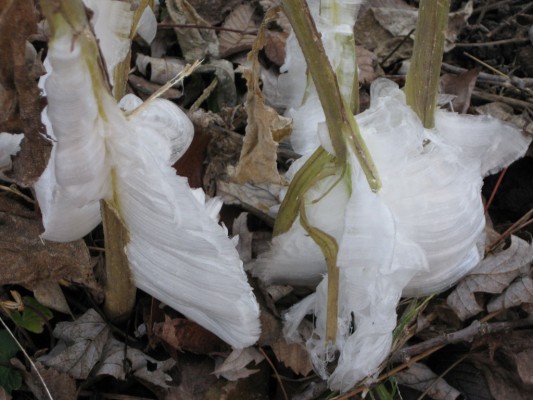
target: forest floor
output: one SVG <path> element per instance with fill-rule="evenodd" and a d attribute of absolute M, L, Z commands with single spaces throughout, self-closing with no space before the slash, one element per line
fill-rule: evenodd
<path fill-rule="evenodd" d="M 0 314 L 6 326 L 0 328 L 0 400 L 7 399 L 98 399 L 356 399 L 363 395 L 375 399 L 533 399 L 533 246 L 533 154 L 530 148 L 526 156 L 484 181 L 483 191 L 489 231 L 485 264 L 475 277 L 466 277 L 449 290 L 426 299 L 403 299 L 397 311 L 400 316 L 416 304 L 417 314 L 406 327 L 406 341 L 391 356 L 375 384 L 357 387 L 345 394 L 330 391 L 324 381 L 315 374 L 304 344 L 286 342 L 282 333 L 282 312 L 309 293 L 309 289 L 287 286 L 269 287 L 249 276 L 261 309 L 262 334 L 257 345 L 237 352 L 219 338 L 138 289 L 131 317 L 120 323 L 108 321 L 102 306 L 104 289 L 102 283 L 106 258 L 102 226 L 78 242 L 62 244 L 43 242 L 40 210 L 31 187 L 48 162 L 51 145 L 41 134 L 40 113 L 45 104 L 37 86 L 47 48 L 47 34 L 37 7 L 31 0 L 17 1 L 0 0 L 0 131 L 26 134 L 21 153 L 13 157 L 13 168 L 0 177 Z M 196 12 L 178 17 L 167 9 L 168 3 L 183 4 L 187 1 L 165 0 L 156 11 L 159 30 L 151 47 L 138 38 L 133 41 L 131 70 L 127 90 L 146 100 L 197 54 L 198 45 L 206 51 L 204 64 L 177 86 L 162 95 L 186 111 L 195 124 L 195 139 L 187 152 L 175 165 L 178 174 L 187 177 L 191 187 L 202 188 L 210 196 L 221 196 L 225 203 L 220 216 L 232 235 L 240 235 L 239 255 L 247 264 L 269 248 L 274 220 L 268 209 L 278 204 L 279 184 L 253 185 L 236 183 L 227 172 L 238 164 L 248 121 L 246 106 L 247 84 L 240 68 L 249 65 L 246 56 L 253 46 L 266 11 L 278 0 L 187 0 Z M 527 135 L 533 135 L 533 4 L 528 0 L 452 1 L 440 86 L 448 96 L 444 104 L 461 113 L 491 115 L 517 125 Z M 376 0 L 362 6 L 355 28 L 359 69 L 361 111 L 369 107 L 370 84 L 379 77 L 386 77 L 403 86 L 413 46 L 417 0 Z M 264 48 L 258 53 L 264 101 L 282 114 L 275 86 L 286 55 L 285 45 L 291 25 L 280 16 L 267 26 Z M 277 167 L 282 176 L 297 156 L 285 139 L 277 150 Z M 22 353 L 5 328 L 10 329 L 26 353 Z M 41 378 L 29 364 L 28 357 L 35 362 Z M 50 391 L 43 389 L 41 377 Z"/>

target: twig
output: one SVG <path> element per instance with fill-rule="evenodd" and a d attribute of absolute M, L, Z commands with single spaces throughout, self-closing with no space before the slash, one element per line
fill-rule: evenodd
<path fill-rule="evenodd" d="M 258 347 L 260 351 L 263 355 L 268 363 L 272 369 L 274 373 L 282 391 L 285 400 L 289 400 L 289 398 L 286 391 L 282 380 L 276 368 L 271 360 L 265 352 L 261 347 Z"/>
<path fill-rule="evenodd" d="M 218 84 L 218 79 L 215 77 L 211 83 L 204 89 L 202 93 L 189 109 L 189 113 L 191 113 L 197 110 L 204 101 L 208 99 Z"/>
<path fill-rule="evenodd" d="M 391 358 L 391 362 L 401 362 L 409 361 L 411 357 L 427 351 L 437 346 L 444 346 L 450 344 L 462 342 L 470 342 L 477 336 L 482 336 L 493 333 L 509 331 L 515 328 L 519 328 L 533 325 L 533 316 L 522 320 L 491 323 L 481 322 L 476 320 L 468 327 L 458 331 L 433 338 L 418 344 L 407 347 L 394 354 Z"/>
<path fill-rule="evenodd" d="M 529 87 L 533 87 L 533 78 L 521 78 L 513 76 L 504 76 L 496 75 L 480 72 L 478 76 L 477 81 L 482 82 L 499 85 L 506 86 L 513 85 L 520 89 L 524 89 Z M 465 73 L 467 69 L 452 65 L 451 64 L 443 63 L 441 68 L 447 72 L 458 74 Z"/>
<path fill-rule="evenodd" d="M 533 208 L 527 212 L 518 220 L 513 224 L 504 232 L 492 243 L 488 247 L 485 252 L 488 253 L 492 251 L 508 236 L 518 230 L 530 224 L 529 220 L 533 214 Z"/>
<path fill-rule="evenodd" d="M 386 55 L 382 61 L 379 63 L 382 65 L 384 65 L 387 60 L 407 41 L 415 30 L 415 28 L 413 28 L 395 47 L 390 51 L 388 55 Z"/>
<path fill-rule="evenodd" d="M 494 41 L 479 43 L 455 43 L 455 47 L 459 48 L 476 47 L 485 47 L 503 45 L 517 43 L 523 43 L 528 42 L 531 40 L 528 38 L 523 37 L 525 38 L 513 38 Z"/>
<path fill-rule="evenodd" d="M 503 0 L 496 2 L 479 7 L 473 10 L 472 15 L 474 15 L 478 13 L 483 13 L 490 10 L 494 9 L 499 8 L 504 5 L 512 2 L 517 0 Z"/>
<path fill-rule="evenodd" d="M 37 375 L 40 381 L 47 396 L 50 400 L 54 400 L 42 376 L 38 370 L 36 366 L 30 357 L 21 344 L 13 334 L 11 330 L 7 325 L 1 316 L 0 317 L 0 321 L 6 330 L 15 342 L 29 362 L 32 368 L 33 368 Z"/>
<path fill-rule="evenodd" d="M 506 173 L 508 168 L 506 166 L 501 172 L 496 183 L 494 188 L 486 204 L 484 211 L 486 214 L 493 201 L 499 187 Z"/>
<path fill-rule="evenodd" d="M 0 190 L 2 190 L 17 195 L 22 198 L 26 201 L 34 205 L 35 201 L 23 193 L 17 188 L 13 185 L 9 187 L 2 185 L 0 185 Z"/>
<path fill-rule="evenodd" d="M 240 33 L 244 35 L 246 34 L 253 35 L 257 35 L 258 31 L 249 31 L 229 28 L 223 27 L 219 27 L 203 25 L 187 24 L 176 24 L 162 23 L 158 24 L 158 28 L 167 29 L 173 28 L 206 29 L 220 31 L 226 31 L 231 32 Z"/>
<path fill-rule="evenodd" d="M 502 102 L 510 105 L 517 108 L 522 109 L 533 108 L 533 102 L 525 101 L 504 96 L 487 93 L 478 90 L 474 90 L 472 94 L 475 97 L 484 100 L 494 102 Z"/>

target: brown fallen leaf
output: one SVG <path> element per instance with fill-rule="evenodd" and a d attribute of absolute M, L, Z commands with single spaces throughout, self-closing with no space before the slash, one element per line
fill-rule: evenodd
<path fill-rule="evenodd" d="M 375 54 L 361 46 L 356 46 L 356 57 L 357 63 L 359 70 L 358 76 L 359 82 L 366 83 L 370 83 L 374 81 L 377 77 L 376 73 L 375 68 L 377 64 L 377 58 Z"/>
<path fill-rule="evenodd" d="M 189 0 L 189 2 L 201 16 L 203 18 L 212 25 L 217 25 L 221 23 L 231 10 L 238 6 L 243 0 Z"/>
<path fill-rule="evenodd" d="M 264 356 L 259 351 L 253 347 L 249 347 L 244 349 L 236 349 L 221 363 L 217 366 L 213 372 L 214 375 L 218 377 L 222 376 L 224 378 L 230 381 L 236 381 L 247 377 L 259 371 L 258 369 L 251 369 L 245 368 L 252 362 L 257 365 L 264 360 Z"/>
<path fill-rule="evenodd" d="M 278 66 L 280 66 L 284 64 L 286 56 L 286 43 L 288 36 L 288 32 L 284 31 L 267 30 L 266 34 L 265 53 L 268 59 Z"/>
<path fill-rule="evenodd" d="M 75 399 L 77 394 L 76 382 L 73 378 L 64 372 L 60 372 L 52 368 L 47 368 L 39 362 L 35 363 L 35 364 L 48 389 L 54 400 L 68 400 Z M 33 368 L 29 372 L 21 361 L 17 359 L 13 359 L 11 362 L 13 366 L 19 370 L 23 377 L 25 383 L 33 394 L 38 400 L 49 400 L 49 397 L 46 392 L 41 381 Z"/>
<path fill-rule="evenodd" d="M 176 387 L 172 387 L 169 392 L 164 398 L 166 400 L 205 400 L 209 398 L 207 393 L 218 392 L 218 380 L 212 373 L 214 366 L 214 362 L 212 359 L 190 355 L 180 355 L 177 366 L 181 383 Z M 214 398 L 220 398 L 215 396 Z"/>
<path fill-rule="evenodd" d="M 248 3 L 243 3 L 233 9 L 223 23 L 222 28 L 231 29 L 235 31 L 224 30 L 220 32 L 218 39 L 219 39 L 219 49 L 220 57 L 224 58 L 235 53 L 251 49 L 257 35 L 246 33 L 256 31 L 258 26 L 254 19 L 254 8 Z M 235 32 L 238 30 L 242 32 Z"/>
<path fill-rule="evenodd" d="M 488 341 L 489 347 L 485 352 L 474 352 L 468 357 L 478 369 L 482 370 L 486 378 L 491 394 L 495 400 L 523 400 L 530 399 L 533 392 L 533 335 L 531 329 L 521 331 L 513 331 L 508 333 L 491 335 L 480 339 L 474 343 L 474 347 L 478 347 Z M 491 343 L 495 343 L 497 347 L 491 346 Z"/>
<path fill-rule="evenodd" d="M 0 52 L 2 59 L 0 63 L 0 125 L 0 132 L 24 133 L 25 137 L 22 143 L 21 152 L 14 158 L 12 172 L 6 174 L 14 181 L 21 186 L 28 187 L 32 185 L 42 173 L 47 164 L 52 145 L 41 135 L 44 131 L 41 122 L 41 112 L 45 103 L 37 86 L 37 79 L 42 72 L 40 62 L 31 44 L 27 42 L 30 36 L 37 33 L 36 9 L 32 0 L 2 2 L 0 18 Z"/>
<path fill-rule="evenodd" d="M 313 371 L 312 363 L 308 353 L 305 347 L 302 343 L 287 343 L 284 337 L 280 337 L 277 342 L 271 345 L 271 347 L 275 354 L 277 359 L 297 374 L 304 376 L 306 376 Z"/>
<path fill-rule="evenodd" d="M 169 384 L 173 379 L 165 373 L 175 365 L 175 361 L 171 359 L 160 361 L 156 360 L 137 349 L 128 346 L 124 343 L 110 337 L 103 350 L 97 369 L 93 372 L 94 376 L 107 375 L 112 376 L 118 380 L 125 380 L 128 373 L 133 373 L 133 376 L 140 379 L 145 385 L 149 384 L 151 389 L 159 393 L 168 391 L 170 388 Z M 127 364 L 127 371 L 125 367 Z"/>
<path fill-rule="evenodd" d="M 44 281 L 40 281 L 36 283 L 33 288 L 33 292 L 36 300 L 44 306 L 63 313 L 66 314 L 72 314 L 69 306 L 66 299 L 60 286 L 57 282 L 48 280 Z"/>
<path fill-rule="evenodd" d="M 478 68 L 474 68 L 458 75 L 446 74 L 441 76 L 439 84 L 441 93 L 448 94 L 457 96 L 452 101 L 452 111 L 463 114 L 466 113 L 470 105 L 472 93 L 475 87 L 476 81 L 480 71 Z"/>
<path fill-rule="evenodd" d="M 252 182 L 257 183 L 282 183 L 277 167 L 277 143 L 289 134 L 293 128 L 291 119 L 281 116 L 272 108 L 266 105 L 259 84 L 259 75 L 260 71 L 258 57 L 258 53 L 264 45 L 267 20 L 266 18 L 259 30 L 257 38 L 252 50 L 248 55 L 248 60 L 253 64 L 251 68 L 242 68 L 242 72 L 247 81 L 248 92 L 245 104 L 248 116 L 246 132 L 240 157 L 234 177 L 238 183 Z"/>
<path fill-rule="evenodd" d="M 33 213 L 25 211 L 17 202 L 4 196 L 0 196 L 0 236 L 2 240 L 0 244 L 0 285 L 13 284 L 23 285 L 31 289 L 46 281 L 57 282 L 63 280 L 88 287 L 98 298 L 103 291 L 95 279 L 88 249 L 82 240 L 66 243 L 59 243 L 42 240 L 39 235 L 42 231 L 41 222 L 35 219 L 29 218 Z"/>
<path fill-rule="evenodd" d="M 430 369 L 426 365 L 419 363 L 415 363 L 407 369 L 394 375 L 399 384 L 415 389 L 421 392 L 427 391 L 427 396 L 435 400 L 456 400 L 461 394 L 458 390 L 450 386 L 444 379 L 440 378 Z"/>
<path fill-rule="evenodd" d="M 456 288 L 447 298 L 447 303 L 463 321 L 484 310 L 483 305 L 479 303 L 475 293 L 487 293 L 498 294 L 503 292 L 509 285 L 521 272 L 524 267 L 529 268 L 529 264 L 533 259 L 533 246 L 515 236 L 511 236 L 511 246 L 497 254 L 487 256 L 475 269 L 458 284 Z"/>
<path fill-rule="evenodd" d="M 210 29 L 178 28 L 174 28 L 183 56 L 187 62 L 192 62 L 209 57 L 218 58 L 218 39 L 214 30 Z M 186 0 L 167 0 L 166 5 L 170 16 L 175 24 L 182 24 L 202 26 L 209 26 L 208 22 L 200 16 L 194 7 Z"/>
<path fill-rule="evenodd" d="M 79 379 L 86 379 L 89 375 L 95 366 L 101 359 L 104 348 L 112 331 L 95 310 L 91 309 L 73 322 L 61 322 L 57 324 L 53 332 L 54 337 L 60 339 L 57 345 L 46 355 L 39 358 L 40 362 L 47 366 L 52 367 L 61 372 L 67 373 L 74 378 Z"/>
<path fill-rule="evenodd" d="M 493 312 L 521 305 L 524 303 L 533 303 L 533 281 L 530 276 L 524 276 L 514 282 L 507 288 L 503 294 L 491 300 L 487 306 L 487 311 Z"/>
<path fill-rule="evenodd" d="M 207 354 L 226 351 L 229 346 L 216 336 L 204 328 L 192 321 L 182 318 L 177 318 L 173 319 L 165 314 L 165 321 L 160 323 L 155 323 L 153 327 L 154 335 L 176 350 L 181 352 L 186 351 L 198 354 Z"/>

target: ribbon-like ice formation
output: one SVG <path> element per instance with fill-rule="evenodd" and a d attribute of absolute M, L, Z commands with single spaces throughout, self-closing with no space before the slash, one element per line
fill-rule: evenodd
<path fill-rule="evenodd" d="M 206 200 L 202 190 L 191 190 L 186 179 L 177 175 L 171 165 L 181 157 L 191 142 L 194 131 L 192 123 L 177 106 L 167 100 L 155 100 L 142 111 L 127 117 L 111 95 L 98 59 L 98 47 L 85 18 L 85 10 L 66 20 L 59 10 L 52 8 L 43 0 L 42 4 L 53 31 L 46 62 L 48 73 L 43 82 L 49 103 L 42 116 L 49 135 L 55 139 L 50 162 L 35 188 L 43 214 L 44 239 L 66 241 L 78 239 L 88 233 L 100 222 L 99 201 L 104 198 L 121 219 L 128 232 L 129 240 L 125 250 L 138 287 L 197 322 L 237 348 L 253 345 L 259 335 L 259 308 L 245 274 L 237 251 L 225 228 L 218 224 L 218 215 L 222 202 L 218 199 Z M 130 111 L 143 101 L 129 94 L 119 104 Z M 98 15 L 106 17 L 105 3 L 112 7 L 121 2 L 100 1 Z M 108 26 L 99 38 L 103 43 L 114 30 Z M 113 45 L 104 46 L 104 55 L 112 51 Z M 124 47 L 122 39 L 109 42 Z M 98 22 L 93 21 L 95 32 L 99 35 Z"/>

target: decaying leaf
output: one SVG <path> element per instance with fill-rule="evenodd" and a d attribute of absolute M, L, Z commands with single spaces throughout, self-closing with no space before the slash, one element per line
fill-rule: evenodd
<path fill-rule="evenodd" d="M 59 284 L 49 280 L 37 282 L 33 289 L 34 295 L 37 301 L 44 306 L 63 313 L 67 314 L 71 314 L 70 308 L 64 295 Z"/>
<path fill-rule="evenodd" d="M 388 66 L 400 60 L 408 59 L 411 55 L 413 42 L 412 38 L 416 23 L 418 10 L 404 1 L 392 0 L 376 2 L 370 7 L 364 7 L 355 26 L 355 39 L 357 43 L 374 52 L 380 62 L 386 58 L 384 65 Z M 446 34 L 445 52 L 451 50 L 454 46 L 455 39 L 466 25 L 467 20 L 472 12 L 472 1 L 468 1 L 463 8 L 450 14 Z M 411 34 L 408 40 L 404 39 Z"/>
<path fill-rule="evenodd" d="M 221 376 L 230 381 L 234 381 L 245 378 L 259 371 L 258 369 L 249 369 L 245 367 L 253 361 L 255 365 L 259 364 L 264 358 L 262 354 L 253 347 L 249 347 L 244 349 L 235 349 L 224 361 L 221 365 L 217 366 L 213 372 L 215 376 L 219 377 Z"/>
<path fill-rule="evenodd" d="M 60 372 L 53 368 L 46 368 L 38 361 L 36 365 L 39 372 L 44 381 L 49 392 L 54 400 L 70 400 L 76 398 L 77 392 L 76 383 L 74 379 L 64 372 Z M 46 393 L 42 383 L 34 369 L 32 368 L 28 371 L 22 362 L 17 359 L 13 359 L 12 363 L 20 372 L 23 376 L 25 383 L 36 398 L 40 400 L 47 400 L 50 398 Z"/>
<path fill-rule="evenodd" d="M 212 391 L 217 384 L 217 379 L 212 373 L 214 364 L 213 360 L 205 357 L 188 356 L 186 357 L 181 357 L 177 366 L 180 378 L 180 383 L 178 387 L 171 388 L 168 394 L 164 399 L 167 400 L 180 400 L 184 399 L 191 400 L 204 400 L 208 398 L 207 393 Z M 212 398 L 220 398 L 216 396 Z"/>
<path fill-rule="evenodd" d="M 175 28 L 175 30 L 182 53 L 187 62 L 193 62 L 208 57 L 218 57 L 218 39 L 214 30 L 207 29 Z M 196 11 L 187 0 L 171 0 L 166 2 L 169 14 L 175 24 L 189 24 L 203 26 L 210 25 Z"/>
<path fill-rule="evenodd" d="M 531 393 L 533 393 L 533 338 L 531 329 L 530 330 L 515 331 L 501 335 L 495 334 L 481 339 L 485 342 L 492 340 L 493 345 L 489 342 L 489 349 L 483 352 L 476 352 L 469 356 L 470 359 L 478 369 L 482 370 L 486 378 L 491 394 L 495 400 L 506 400 L 510 399 L 522 400 L 531 399 Z"/>
<path fill-rule="evenodd" d="M 375 65 L 377 64 L 376 55 L 372 52 L 368 50 L 361 46 L 356 46 L 356 54 L 357 64 L 359 69 L 358 76 L 359 82 L 366 83 L 370 83 L 374 81 L 377 77 L 375 69 Z"/>
<path fill-rule="evenodd" d="M 533 281 L 530 276 L 523 276 L 522 278 L 514 282 L 507 288 L 503 294 L 495 298 L 488 303 L 487 308 L 488 312 L 493 312 L 518 306 L 524 303 L 533 303 Z"/>
<path fill-rule="evenodd" d="M 243 3 L 233 9 L 224 22 L 222 26 L 224 28 L 235 30 L 240 30 L 241 32 L 230 31 L 226 30 L 221 31 L 219 35 L 219 52 L 221 57 L 225 57 L 238 52 L 251 49 L 256 37 L 255 35 L 249 33 L 257 30 L 257 25 L 254 20 L 254 8 L 248 3 Z"/>
<path fill-rule="evenodd" d="M 118 380 L 125 380 L 127 373 L 133 373 L 133 375 L 152 387 L 161 391 L 165 391 L 170 388 L 169 383 L 172 379 L 165 372 L 175 365 L 175 361 L 171 359 L 163 361 L 158 361 L 148 356 L 141 351 L 137 349 L 129 347 L 125 344 L 111 337 L 105 345 L 101 358 L 101 362 L 95 372 L 95 376 L 104 375 L 112 376 Z"/>
<path fill-rule="evenodd" d="M 512 236 L 510 247 L 500 253 L 486 257 L 476 268 L 472 273 L 463 279 L 449 296 L 447 300 L 448 304 L 462 320 L 464 320 L 484 310 L 483 305 L 478 303 L 475 293 L 502 293 L 517 276 L 521 273 L 521 269 L 527 268 L 533 259 L 533 246 L 516 236 Z"/>
<path fill-rule="evenodd" d="M 445 74 L 441 76 L 439 84 L 441 93 L 455 95 L 455 97 L 452 101 L 452 110 L 461 114 L 466 113 L 470 105 L 472 93 L 475 87 L 476 81 L 480 71 L 479 69 L 472 69 L 458 75 Z"/>
<path fill-rule="evenodd" d="M 272 348 L 278 360 L 282 362 L 284 365 L 292 370 L 297 374 L 304 376 L 307 376 L 313 369 L 312 363 L 305 347 L 302 343 L 287 343 L 284 337 L 280 337 L 277 342 L 271 345 Z"/>
<path fill-rule="evenodd" d="M 242 0 L 189 0 L 189 2 L 206 21 L 213 25 L 217 25 L 221 23 L 231 10 L 232 10 L 242 2 Z"/>
<path fill-rule="evenodd" d="M 73 322 L 62 322 L 57 324 L 53 332 L 53 336 L 61 340 L 52 351 L 39 359 L 42 363 L 59 371 L 64 372 L 77 379 L 86 379 L 94 367 L 100 360 L 111 331 L 109 327 L 96 311 L 91 309 Z"/>
<path fill-rule="evenodd" d="M 458 390 L 450 386 L 444 379 L 440 378 L 424 364 L 419 363 L 415 363 L 406 370 L 398 373 L 395 376 L 399 384 L 410 387 L 422 392 L 428 390 L 427 395 L 434 400 L 456 400 L 461 394 Z"/>
<path fill-rule="evenodd" d="M 42 240 L 39 236 L 42 230 L 41 223 L 37 220 L 19 215 L 20 211 L 16 211 L 19 207 L 15 201 L 9 199 L 4 196 L 0 196 L 0 235 L 3 239 L 0 243 L 0 285 L 13 284 L 19 284 L 32 289 L 46 281 L 57 282 L 63 279 L 70 282 L 82 285 L 92 290 L 98 297 L 101 293 L 101 289 L 94 276 L 89 253 L 85 244 L 82 240 L 65 243 L 59 243 Z"/>
<path fill-rule="evenodd" d="M 247 223 L 248 217 L 248 213 L 243 212 L 234 220 L 232 228 L 232 232 L 234 236 L 238 236 L 239 240 L 237 247 L 241 260 L 245 263 L 252 261 L 252 246 L 253 234 L 248 228 Z"/>
<path fill-rule="evenodd" d="M 223 351 L 227 349 L 227 345 L 220 339 L 212 333 L 194 322 L 183 318 L 178 318 L 172 319 L 167 315 L 165 315 L 165 321 L 154 325 L 153 329 L 155 336 L 159 338 L 176 350 L 181 351 L 186 351 L 199 354 L 206 354 Z"/>
<path fill-rule="evenodd" d="M 27 41 L 31 35 L 37 33 L 36 11 L 32 0 L 2 2 L 2 12 L 0 16 L 0 52 L 2 60 L 0 64 L 0 132 L 25 133 L 25 138 L 22 144 L 22 150 L 14 160 L 13 169 L 9 177 L 22 186 L 29 187 L 41 174 L 47 163 L 51 147 L 42 134 L 43 130 L 41 124 L 41 111 L 44 106 L 44 102 L 40 95 L 36 80 L 41 73 L 40 62 L 32 45 Z"/>
<path fill-rule="evenodd" d="M 284 64 L 286 57 L 286 42 L 289 34 L 285 31 L 267 30 L 266 34 L 265 53 L 268 59 L 278 66 L 280 66 Z"/>
<path fill-rule="evenodd" d="M 265 41 L 266 22 L 262 23 L 257 39 L 252 50 L 248 55 L 248 59 L 252 64 L 252 68 L 243 68 L 242 72 L 246 79 L 248 91 L 246 101 L 246 108 L 248 115 L 247 127 L 239 162 L 236 169 L 235 178 L 237 182 L 242 183 L 250 181 L 257 183 L 281 183 L 281 178 L 277 169 L 277 143 L 289 134 L 292 128 L 292 122 L 290 118 L 282 117 L 272 108 L 265 105 L 259 84 L 259 64 L 257 56 Z"/>

